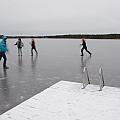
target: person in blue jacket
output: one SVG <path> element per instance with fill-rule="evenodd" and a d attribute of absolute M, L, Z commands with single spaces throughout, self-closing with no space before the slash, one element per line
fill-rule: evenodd
<path fill-rule="evenodd" d="M 8 69 L 10 68 L 6 66 L 6 64 L 7 58 L 5 53 L 9 50 L 8 49 L 6 43 L 7 37 L 3 35 L 2 35 L 1 39 L 2 37 L 2 41 L 0 43 L 0 61 L 3 57 L 4 60 L 3 63 L 3 67 L 4 69 Z"/>

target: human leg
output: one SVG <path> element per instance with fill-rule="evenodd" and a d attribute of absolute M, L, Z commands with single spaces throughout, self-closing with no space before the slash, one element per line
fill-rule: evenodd
<path fill-rule="evenodd" d="M 2 53 L 0 53 L 0 61 L 2 58 Z"/>
<path fill-rule="evenodd" d="M 33 56 L 33 48 L 31 48 L 31 56 Z"/>
<path fill-rule="evenodd" d="M 22 48 L 20 48 L 20 51 L 22 57 Z"/>
<path fill-rule="evenodd" d="M 5 69 L 7 69 L 10 68 L 6 66 L 6 64 L 7 58 L 5 53 L 2 53 L 2 56 L 4 60 L 3 63 L 3 68 Z"/>
<path fill-rule="evenodd" d="M 34 49 L 35 51 L 38 56 L 38 53 L 35 47 Z"/>
<path fill-rule="evenodd" d="M 87 48 L 84 49 L 91 55 L 91 52 L 87 50 Z"/>
<path fill-rule="evenodd" d="M 81 50 L 81 56 L 83 56 L 83 54 L 84 46 Z"/>
<path fill-rule="evenodd" d="M 20 56 L 20 48 L 18 48 L 18 56 Z"/>

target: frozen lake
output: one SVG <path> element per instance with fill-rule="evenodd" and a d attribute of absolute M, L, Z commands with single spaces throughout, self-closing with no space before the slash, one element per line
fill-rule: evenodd
<path fill-rule="evenodd" d="M 30 51 L 31 47 L 29 43 L 32 40 L 28 39 L 21 39 L 24 43 L 23 54 L 22 58 L 17 56 L 17 47 L 13 44 L 18 40 L 16 39 L 8 39 L 8 44 L 9 50 L 8 57 L 8 61 L 7 63 L 10 68 L 9 70 L 4 71 L 2 68 L 2 61 L 0 61 L 0 97 L 0 114 L 1 114 L 6 111 L 24 101 L 34 95 L 42 91 L 52 85 L 61 80 L 65 80 L 75 82 L 82 82 L 82 76 L 83 66 L 87 66 L 92 84 L 99 84 L 98 75 L 98 69 L 102 66 L 103 68 L 105 80 L 105 85 L 110 86 L 116 87 L 120 87 L 120 69 L 119 65 L 120 59 L 119 53 L 120 47 L 120 41 L 118 40 L 87 40 L 88 49 L 92 52 L 92 57 L 89 57 L 88 53 L 84 52 L 85 53 L 84 57 L 80 57 L 80 48 L 79 44 L 82 42 L 80 40 L 76 40 L 72 39 L 73 40 L 63 39 L 35 39 L 37 48 L 39 54 L 37 58 L 35 55 L 31 58 Z"/>

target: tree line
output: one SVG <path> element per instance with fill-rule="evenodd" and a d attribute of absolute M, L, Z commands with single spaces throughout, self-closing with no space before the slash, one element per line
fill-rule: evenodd
<path fill-rule="evenodd" d="M 75 39 L 79 39 L 83 38 L 88 39 L 120 39 L 120 34 L 70 34 L 66 35 L 54 35 L 44 36 L 40 35 L 36 36 L 28 36 L 30 35 L 23 36 L 25 35 L 17 36 L 18 35 L 15 36 L 11 36 L 13 35 L 9 36 L 5 36 L 8 38 L 64 38 Z M 0 36 L 1 38 L 1 34 Z"/>

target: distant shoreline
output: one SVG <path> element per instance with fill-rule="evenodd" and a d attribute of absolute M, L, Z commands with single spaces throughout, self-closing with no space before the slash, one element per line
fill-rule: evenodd
<path fill-rule="evenodd" d="M 24 36 L 20 35 L 21 36 L 18 35 L 14 36 L 10 35 L 12 36 L 7 36 L 7 38 L 64 38 L 75 39 L 79 39 L 83 38 L 88 39 L 120 39 L 120 34 L 71 34 L 67 35 L 53 35 L 49 36 L 51 35 L 47 36 L 36 36 L 32 35 L 34 36 L 30 35 L 31 36 L 27 35 L 22 35 Z"/>

